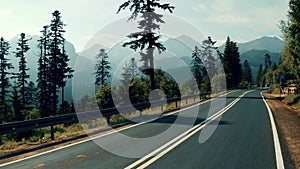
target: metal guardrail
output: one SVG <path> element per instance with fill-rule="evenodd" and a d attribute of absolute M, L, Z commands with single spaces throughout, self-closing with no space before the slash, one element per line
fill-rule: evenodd
<path fill-rule="evenodd" d="M 54 125 L 73 123 L 79 122 L 78 117 L 79 115 L 80 119 L 94 119 L 90 117 L 99 117 L 99 110 L 94 110 L 96 111 L 91 111 L 85 112 L 60 115 L 49 117 L 35 119 L 17 122 L 12 122 L 4 124 L 0 124 L 0 135 L 8 134 L 16 132 L 22 132 L 45 127 L 51 127 L 51 135 L 52 141 L 54 138 Z M 176 103 L 176 108 L 178 108 L 178 102 L 181 101 L 185 100 L 187 105 L 189 99 L 194 98 L 194 102 L 197 97 L 201 97 L 206 96 L 212 94 L 210 93 L 203 93 L 205 94 L 187 96 L 183 97 L 166 99 L 167 100 L 160 100 L 156 101 L 137 104 L 130 106 L 124 106 L 117 108 L 124 111 L 128 110 L 132 110 L 132 106 L 138 110 L 142 110 L 151 107 L 149 106 L 159 107 L 159 105 L 163 111 L 164 102 L 165 103 Z M 111 108 L 100 110 L 100 113 L 101 111 L 103 117 L 105 117 L 109 125 L 109 120 L 112 115 L 119 114 L 118 110 L 114 107 L 115 108 Z"/>

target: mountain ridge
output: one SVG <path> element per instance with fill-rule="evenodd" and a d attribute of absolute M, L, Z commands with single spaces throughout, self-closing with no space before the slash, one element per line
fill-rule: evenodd
<path fill-rule="evenodd" d="M 274 63 L 278 63 L 280 55 L 280 51 L 283 49 L 284 43 L 283 41 L 276 37 L 269 37 L 265 36 L 248 42 L 242 43 L 238 43 L 240 50 L 241 59 L 241 63 L 247 59 L 250 63 L 253 68 L 254 76 L 257 68 L 258 70 L 258 62 L 263 62 L 263 58 L 266 53 L 269 53 Z M 113 68 L 112 71 L 112 75 L 115 67 L 120 66 L 120 63 L 128 56 L 133 57 L 135 52 L 129 48 L 122 47 L 122 43 L 117 44 L 115 47 L 110 49 L 100 44 L 95 44 L 88 49 L 80 52 L 76 52 L 74 45 L 70 42 L 66 40 L 66 51 L 69 56 L 70 60 L 69 64 L 74 69 L 79 57 L 86 57 L 90 59 L 89 64 L 94 64 L 96 56 L 100 48 L 105 48 L 110 56 L 110 61 Z M 201 43 L 186 35 L 182 35 L 176 38 L 171 38 L 163 42 L 167 49 L 167 53 L 168 51 L 173 57 L 174 55 L 184 61 L 189 67 L 191 58 L 192 50 L 194 50 L 194 46 L 200 47 Z M 27 38 L 32 38 L 29 42 L 30 49 L 27 53 L 27 60 L 29 69 L 30 81 L 36 82 L 37 78 L 37 66 L 38 56 L 39 50 L 37 46 L 38 35 L 26 35 Z M 18 71 L 18 59 L 14 56 L 13 52 L 17 45 L 17 41 L 20 35 L 17 35 L 9 40 L 10 45 L 11 45 L 9 57 L 15 68 L 14 72 Z M 160 65 L 162 67 L 166 67 L 170 69 L 176 69 L 176 65 L 161 62 Z M 93 71 L 95 65 L 85 66 L 89 71 Z M 218 48 L 222 53 L 222 48 L 224 48 L 224 44 Z M 159 57 L 165 62 L 170 61 L 170 60 Z M 71 81 L 67 83 L 70 85 Z M 140 59 L 135 59 L 138 61 Z"/>
<path fill-rule="evenodd" d="M 241 54 L 248 51 L 253 49 L 260 50 L 267 50 L 274 53 L 281 53 L 285 43 L 280 39 L 279 38 L 274 36 L 275 37 L 268 36 L 264 36 L 247 42 L 241 43 L 237 43 L 238 48 L 239 46 L 239 51 Z M 222 45 L 218 47 L 220 51 L 224 51 L 225 47 L 225 44 Z"/>

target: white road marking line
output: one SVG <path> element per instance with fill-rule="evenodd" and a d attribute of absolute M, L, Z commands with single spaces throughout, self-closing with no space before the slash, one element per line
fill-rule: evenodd
<path fill-rule="evenodd" d="M 215 114 L 199 124 L 194 126 L 194 127 L 178 136 L 152 152 L 128 166 L 124 169 L 130 169 L 135 167 L 146 161 L 148 161 L 141 166 L 137 168 L 140 169 L 147 167 L 169 152 L 188 139 L 194 135 L 209 124 L 222 115 L 237 103 L 243 96 L 252 91 L 247 91 L 241 95 L 236 99 L 228 105 L 216 113 Z M 152 159 L 148 160 L 148 159 L 152 157 L 154 157 Z"/>
<path fill-rule="evenodd" d="M 281 148 L 278 135 L 277 129 L 272 112 L 270 108 L 265 99 L 265 98 L 262 93 L 264 92 L 261 92 L 261 95 L 266 106 L 268 111 L 271 124 L 273 136 L 274 144 L 275 153 L 276 157 L 276 161 L 277 169 L 282 169 L 286 168 L 284 167 L 284 163 L 282 155 Z"/>
<path fill-rule="evenodd" d="M 61 147 L 57 148 L 47 151 L 30 156 L 24 158 L 9 162 L 1 164 L 0 163 L 0 167 L 2 167 L 16 163 L 27 160 L 33 158 L 43 155 L 47 154 L 60 150 L 71 147 L 77 145 L 103 137 L 119 132 L 142 125 L 146 123 L 148 123 L 164 117 L 172 115 L 177 113 L 181 111 L 187 110 L 201 105 L 209 102 L 215 99 L 216 98 L 212 98 L 203 102 L 201 102 L 192 106 L 187 107 L 170 113 L 164 115 L 147 121 L 132 125 L 131 126 L 125 127 L 119 130 L 114 130 L 110 132 L 106 133 L 93 137 L 74 143 Z M 236 92 L 237 91 L 233 91 L 226 93 L 216 97 L 218 97 L 225 96 L 234 92 Z"/>

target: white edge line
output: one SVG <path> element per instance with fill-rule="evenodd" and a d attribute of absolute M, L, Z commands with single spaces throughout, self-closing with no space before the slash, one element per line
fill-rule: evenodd
<path fill-rule="evenodd" d="M 214 120 L 226 112 L 238 102 L 241 98 L 242 97 L 250 91 L 248 91 L 241 95 L 236 99 L 229 104 L 224 108 L 219 111 L 210 117 L 206 120 L 197 125 L 185 132 L 173 139 L 168 142 L 152 152 L 140 159 L 128 166 L 124 169 L 130 169 L 135 167 L 142 163 L 142 162 L 147 161 L 147 162 L 142 165 L 139 167 L 137 168 L 144 168 L 150 165 L 157 160 L 182 143 L 195 134 Z M 157 155 L 156 156 L 149 160 L 146 160 L 155 155 Z M 163 151 L 161 151 L 165 148 L 168 148 Z"/>
<path fill-rule="evenodd" d="M 179 110 L 177 110 L 171 113 L 166 114 L 163 116 L 158 117 L 150 120 L 133 125 L 123 128 L 119 130 L 114 130 L 110 132 L 103 134 L 99 136 L 91 137 L 81 141 L 64 146 L 40 153 L 30 156 L 24 158 L 9 162 L 1 164 L 0 163 L 0 167 L 2 167 L 16 163 L 27 160 L 33 158 L 50 153 L 67 148 L 84 143 L 95 139 L 98 139 L 105 136 L 113 134 L 117 132 L 123 131 L 135 127 L 154 121 L 161 118 L 175 114 L 181 111 L 187 110 L 195 107 L 206 103 L 211 101 L 215 98 L 211 98 L 211 99 L 205 101 Z M 233 91 L 226 93 L 219 96 L 218 97 L 227 95 L 237 91 Z"/>
<path fill-rule="evenodd" d="M 282 155 L 281 148 L 279 140 L 278 133 L 272 112 L 269 106 L 266 101 L 264 95 L 263 97 L 263 92 L 261 92 L 261 95 L 266 106 L 269 114 L 272 130 L 274 143 L 274 146 L 276 158 L 277 169 L 282 169 L 286 168 L 284 167 L 284 163 Z"/>

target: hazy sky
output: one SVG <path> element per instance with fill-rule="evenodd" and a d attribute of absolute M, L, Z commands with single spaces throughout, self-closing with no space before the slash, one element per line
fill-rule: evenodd
<path fill-rule="evenodd" d="M 33 35 L 40 35 L 39 31 L 42 29 L 43 25 L 49 24 L 52 17 L 51 13 L 55 10 L 61 11 L 63 20 L 67 25 L 65 28 L 66 32 L 65 37 L 75 45 L 77 52 L 80 52 L 89 39 L 102 28 L 117 20 L 130 15 L 129 11 L 124 11 L 120 14 L 116 14 L 118 7 L 124 0 L 44 0 L 40 1 L 36 0 L 2 0 L 0 8 L 0 35 L 8 40 L 22 32 Z M 282 36 L 277 24 L 282 20 L 286 20 L 286 16 L 288 8 L 288 0 L 167 0 L 162 0 L 162 2 L 168 2 L 176 7 L 173 16 L 183 19 L 192 24 L 205 35 L 210 36 L 222 44 L 228 35 L 235 41 L 242 42 L 248 41 L 263 36 Z"/>

